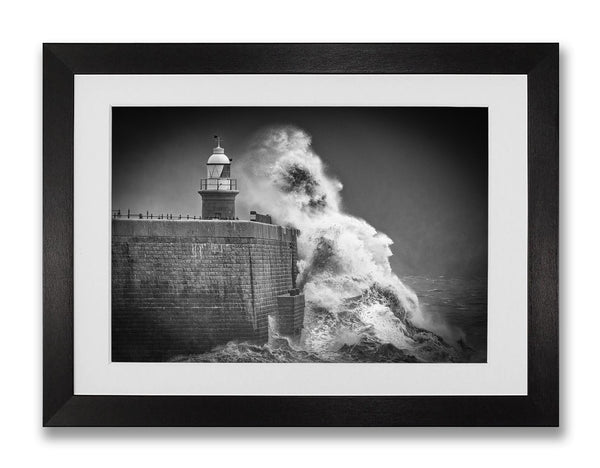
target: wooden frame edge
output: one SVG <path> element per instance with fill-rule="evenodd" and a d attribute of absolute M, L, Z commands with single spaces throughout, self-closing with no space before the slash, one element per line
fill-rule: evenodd
<path fill-rule="evenodd" d="M 43 426 L 218 426 L 222 425 L 255 426 L 390 426 L 401 425 L 424 426 L 555 426 L 559 425 L 558 306 L 558 44 L 44 44 L 43 51 L 43 322 Z M 82 73 L 241 73 L 249 70 L 258 73 L 392 73 L 475 73 L 528 74 L 528 180 L 529 184 L 528 293 L 528 397 L 249 397 L 208 397 L 74 396 L 73 383 L 73 135 L 74 74 Z M 209 58 L 225 53 L 234 54 L 239 59 L 214 65 Z M 146 63 L 148 55 L 164 59 L 160 65 Z M 312 58 L 323 55 L 330 60 L 315 62 Z M 202 60 L 201 64 L 190 63 L 190 59 Z"/>

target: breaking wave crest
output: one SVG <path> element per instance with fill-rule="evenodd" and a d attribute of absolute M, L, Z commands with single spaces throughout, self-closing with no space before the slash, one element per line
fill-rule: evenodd
<path fill-rule="evenodd" d="M 299 287 L 303 288 L 306 302 L 304 329 L 300 338 L 295 340 L 278 336 L 272 326 L 269 344 L 228 343 L 194 359 L 199 361 L 292 362 L 435 362 L 461 360 L 459 347 L 451 345 L 452 341 L 460 338 L 443 324 L 429 322 L 420 310 L 418 298 L 393 272 L 389 262 L 392 240 L 365 221 L 343 211 L 341 201 L 342 182 L 327 174 L 323 161 L 312 149 L 310 135 L 295 127 L 280 127 L 266 129 L 257 137 L 248 154 L 241 160 L 238 174 L 242 174 L 247 203 L 262 213 L 269 213 L 277 224 L 292 226 L 300 230 L 298 241 L 299 259 Z"/>

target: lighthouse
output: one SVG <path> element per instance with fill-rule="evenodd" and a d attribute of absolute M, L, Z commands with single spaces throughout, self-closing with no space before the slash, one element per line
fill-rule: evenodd
<path fill-rule="evenodd" d="M 231 164 L 232 160 L 225 154 L 224 150 L 221 146 L 221 137 L 215 136 L 217 144 L 207 162 L 207 178 L 201 180 L 199 193 L 202 199 L 202 219 L 217 219 L 230 220 L 235 219 L 235 198 L 239 192 L 237 189 L 237 180 L 231 178 Z"/>

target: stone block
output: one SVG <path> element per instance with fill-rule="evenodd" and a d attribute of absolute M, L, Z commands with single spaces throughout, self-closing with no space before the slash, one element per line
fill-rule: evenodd
<path fill-rule="evenodd" d="M 284 335 L 292 336 L 300 334 L 303 327 L 305 303 L 304 294 L 291 295 L 287 294 L 277 296 L 277 309 L 276 320 L 278 332 Z"/>

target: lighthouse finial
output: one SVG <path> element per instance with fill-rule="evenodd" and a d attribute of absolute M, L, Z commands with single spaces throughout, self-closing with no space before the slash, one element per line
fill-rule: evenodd
<path fill-rule="evenodd" d="M 217 143 L 217 147 L 220 147 L 221 141 L 221 137 L 217 135 L 214 135 L 214 139 L 216 139 Z"/>

